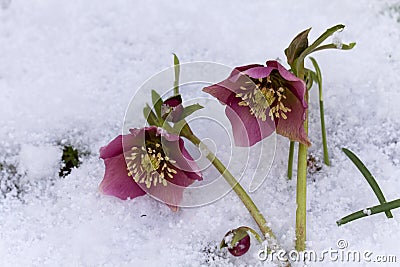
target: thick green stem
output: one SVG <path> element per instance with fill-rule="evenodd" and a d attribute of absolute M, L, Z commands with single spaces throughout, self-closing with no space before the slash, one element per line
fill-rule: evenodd
<path fill-rule="evenodd" d="M 296 204 L 297 202 L 296 217 L 296 240 L 295 247 L 297 251 L 305 251 L 306 231 L 306 203 L 307 181 L 307 146 L 299 142 L 298 157 L 297 180 Z M 299 77 L 302 79 L 304 78 L 304 62 L 302 62 L 301 67 L 297 72 Z M 305 116 L 304 129 L 307 135 L 308 133 L 308 112 L 307 110 Z M 308 92 L 306 89 L 305 96 L 306 101 L 308 104 Z"/>
<path fill-rule="evenodd" d="M 288 164 L 287 175 L 289 180 L 291 180 L 292 179 L 293 165 L 294 151 L 294 147 L 295 143 L 294 141 L 290 141 L 289 154 L 288 160 Z"/>
<path fill-rule="evenodd" d="M 232 188 L 241 200 L 251 215 L 254 219 L 261 231 L 264 236 L 270 239 L 276 240 L 276 238 L 272 231 L 268 226 L 266 220 L 252 200 L 243 188 L 234 177 L 226 168 L 223 164 L 212 152 L 208 150 L 205 144 L 193 134 L 187 135 L 183 135 L 194 144 L 201 149 L 205 149 L 207 152 L 207 158 L 221 174 Z"/>
<path fill-rule="evenodd" d="M 306 232 L 306 195 L 307 187 L 306 189 L 307 182 L 306 184 L 307 164 L 307 146 L 300 143 L 299 146 L 298 160 L 297 181 L 296 204 L 297 202 L 296 217 L 296 250 L 301 251 L 305 250 Z"/>

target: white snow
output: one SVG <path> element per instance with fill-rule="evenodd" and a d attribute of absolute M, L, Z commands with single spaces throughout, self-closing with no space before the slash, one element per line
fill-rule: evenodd
<path fill-rule="evenodd" d="M 372 212 L 371 211 L 370 209 L 363 209 L 363 213 L 368 216 L 370 216 Z"/>
<path fill-rule="evenodd" d="M 332 165 L 309 176 L 307 234 L 308 248 L 319 252 L 336 246 L 338 239 L 345 239 L 350 250 L 370 250 L 375 255 L 396 255 L 399 263 L 398 247 L 400 219 L 400 210 L 393 210 L 394 218 L 389 220 L 382 214 L 370 216 L 340 227 L 336 227 L 336 220 L 352 212 L 379 204 L 363 177 L 341 151 L 342 146 L 351 149 L 361 158 L 375 176 L 388 201 L 400 197 L 399 143 L 400 115 L 398 86 L 400 82 L 400 4 L 399 0 L 375 1 L 294 1 L 158 1 L 100 1 L 0 0 L 0 162 L 4 167 L 0 176 L 0 187 L 5 197 L 0 196 L 0 266 L 275 266 L 257 259 L 258 246 L 253 237 L 250 251 L 238 259 L 216 248 L 227 231 L 243 225 L 258 228 L 233 192 L 211 204 L 196 208 L 186 208 L 174 214 L 164 205 L 147 196 L 127 201 L 101 195 L 96 189 L 104 174 L 104 166 L 97 149 L 121 132 L 124 114 L 131 97 L 146 79 L 172 64 L 172 52 L 177 53 L 181 62 L 212 61 L 232 66 L 264 62 L 268 59 L 285 58 L 283 50 L 298 32 L 313 26 L 309 39 L 314 39 L 327 28 L 339 23 L 347 25 L 339 37 L 343 43 L 358 42 L 353 51 L 326 51 L 315 54 L 322 68 L 327 132 Z M 262 186 L 251 195 L 271 225 L 282 247 L 288 250 L 294 249 L 295 225 L 295 179 L 289 182 L 285 178 L 288 141 L 279 137 L 273 169 Z M 61 152 L 60 143 L 67 143 L 91 152 L 83 160 L 82 165 L 65 178 L 59 178 L 57 173 Z M 322 158 L 316 89 L 311 92 L 310 119 L 310 137 L 313 143 L 310 151 Z M 307 263 L 307 266 L 369 266 L 373 263 L 322 263 Z M 244 156 L 237 153 L 230 164 L 237 175 Z M 210 130 L 197 126 L 201 135 Z M 396 263 L 383 263 L 378 266 L 396 266 Z M 215 144 L 224 144 L 223 140 L 214 140 Z M 144 120 L 138 117 L 138 128 Z"/>
<path fill-rule="evenodd" d="M 26 172 L 26 177 L 33 179 L 47 178 L 55 176 L 58 172 L 60 168 L 61 164 L 60 164 L 62 153 L 61 149 L 59 147 L 48 145 L 36 146 L 28 144 L 23 144 L 20 151 L 19 156 L 18 163 L 19 161 L 20 172 Z"/>

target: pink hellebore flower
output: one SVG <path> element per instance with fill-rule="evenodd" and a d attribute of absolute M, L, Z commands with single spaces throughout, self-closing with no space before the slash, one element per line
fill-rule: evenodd
<path fill-rule="evenodd" d="M 219 83 L 204 88 L 203 90 L 215 97 L 221 102 L 227 106 L 225 112 L 231 123 L 235 142 L 239 146 L 251 146 L 270 135 L 276 129 L 277 133 L 286 137 L 293 141 L 297 141 L 309 146 L 311 144 L 304 129 L 304 124 L 307 105 L 305 98 L 306 86 L 303 81 L 284 68 L 281 64 L 276 61 L 268 61 L 266 66 L 255 64 L 235 68 L 227 79 Z"/>
<path fill-rule="evenodd" d="M 137 129 L 131 129 L 130 134 L 124 135 L 120 135 L 113 140 L 106 146 L 100 149 L 100 158 L 104 159 L 105 167 L 105 175 L 99 187 L 100 191 L 105 194 L 115 196 L 121 199 L 133 198 L 144 195 L 147 193 L 167 204 L 173 211 L 177 211 L 183 195 L 183 190 L 190 185 L 196 180 L 203 180 L 198 167 L 184 146 L 184 142 L 179 136 L 165 132 L 165 130 L 154 126 Z"/>

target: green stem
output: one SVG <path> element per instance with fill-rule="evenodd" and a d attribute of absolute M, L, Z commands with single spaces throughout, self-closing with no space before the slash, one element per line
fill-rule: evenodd
<path fill-rule="evenodd" d="M 329 155 L 327 143 L 326 130 L 325 126 L 324 113 L 324 108 L 323 103 L 322 96 L 321 94 L 320 97 L 320 102 L 319 100 L 320 112 L 321 127 L 322 139 L 323 147 L 324 163 L 328 166 L 330 166 Z M 322 94 L 322 92 L 320 93 Z"/>
<path fill-rule="evenodd" d="M 322 85 L 322 76 L 321 71 L 317 62 L 313 57 L 309 57 L 315 69 L 316 73 L 316 77 L 318 82 L 319 96 L 319 106 L 320 112 L 321 130 L 323 147 L 324 163 L 328 166 L 330 166 L 329 155 L 327 143 L 326 132 L 325 122 L 324 115 L 324 106 L 323 102 Z"/>
<path fill-rule="evenodd" d="M 264 236 L 271 239 L 276 240 L 276 238 L 272 231 L 268 226 L 266 220 L 252 200 L 243 188 L 234 177 L 226 168 L 220 160 L 210 151 L 209 151 L 204 143 L 192 133 L 193 134 L 184 134 L 184 136 L 199 148 L 204 149 L 208 152 L 207 158 L 221 174 L 232 188 L 241 200 L 251 215 L 254 219 L 261 231 Z M 184 129 L 181 133 L 187 133 Z"/>
<path fill-rule="evenodd" d="M 294 149 L 294 145 L 295 145 L 294 141 L 290 141 L 289 153 L 288 162 L 288 166 L 287 175 L 289 180 L 293 179 L 292 178 L 293 165 Z"/>
<path fill-rule="evenodd" d="M 307 182 L 306 184 L 307 164 L 307 146 L 300 143 L 299 146 L 298 160 L 297 181 L 297 185 L 296 200 L 297 204 L 296 215 L 296 250 L 301 251 L 305 250 L 306 232 L 306 195 L 307 187 L 306 189 Z"/>
<path fill-rule="evenodd" d="M 360 218 L 380 213 L 385 212 L 390 212 L 391 209 L 399 208 L 400 206 L 400 199 L 397 199 L 392 201 L 383 204 L 371 207 L 367 209 L 358 211 L 347 216 L 342 218 L 336 222 L 338 226 L 340 226 L 347 223 Z M 363 211 L 368 211 L 366 212 Z"/>
<path fill-rule="evenodd" d="M 297 181 L 296 201 L 297 205 L 296 214 L 296 240 L 295 247 L 297 251 L 305 251 L 306 231 L 306 203 L 307 181 L 307 146 L 299 142 L 298 158 Z M 301 67 L 297 72 L 299 77 L 302 79 L 304 78 L 304 62 L 302 62 Z M 306 111 L 304 125 L 304 129 L 307 135 L 308 133 L 308 111 Z M 308 92 L 306 89 L 305 96 L 306 101 L 308 104 Z"/>

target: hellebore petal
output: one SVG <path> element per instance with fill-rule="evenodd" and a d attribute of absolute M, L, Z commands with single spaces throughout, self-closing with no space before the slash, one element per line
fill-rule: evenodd
<path fill-rule="evenodd" d="M 122 153 L 114 157 L 104 159 L 105 167 L 105 173 L 104 178 L 99 186 L 99 190 L 104 194 L 114 196 L 124 200 L 130 198 L 132 199 L 136 197 L 145 195 L 146 194 L 135 182 L 128 174 L 126 167 L 125 159 Z"/>
<path fill-rule="evenodd" d="M 257 65 L 251 65 L 235 68 L 227 79 L 219 83 L 204 88 L 203 90 L 215 97 L 222 103 L 227 105 L 225 111 L 227 116 L 231 123 L 234 135 L 235 144 L 239 146 L 251 146 L 268 136 L 276 129 L 277 133 L 286 137 L 293 141 L 297 141 L 309 146 L 311 144 L 304 129 L 304 122 L 307 108 L 307 104 L 305 99 L 306 87 L 304 82 L 287 70 L 278 61 L 268 61 L 267 66 Z"/>
<path fill-rule="evenodd" d="M 233 70 L 228 78 L 216 84 L 203 88 L 203 91 L 215 97 L 221 102 L 224 104 L 226 104 L 230 96 L 236 92 L 239 88 L 238 84 L 236 83 L 238 80 L 243 74 L 242 72 L 244 72 L 250 69 L 261 67 L 263 67 L 262 65 L 256 64 L 251 64 L 253 65 L 249 65 L 238 67 L 237 67 Z"/>
<path fill-rule="evenodd" d="M 239 105 L 240 99 L 236 97 L 231 97 L 228 105 L 225 110 L 225 112 L 231 124 L 235 143 L 238 146 L 245 147 L 252 146 L 261 140 L 267 137 L 273 133 L 275 129 L 275 124 L 271 121 L 263 121 L 250 113 L 248 110 L 248 107 Z"/>
<path fill-rule="evenodd" d="M 286 89 L 286 96 L 285 107 L 291 110 L 287 115 L 287 119 L 279 118 L 275 118 L 277 133 L 290 139 L 290 140 L 299 142 L 308 146 L 312 145 L 304 129 L 304 123 L 308 106 L 305 98 L 306 90 L 305 82 L 287 70 L 277 61 L 267 61 L 267 67 L 271 67 L 279 73 L 280 79 L 279 83 L 281 83 Z"/>
<path fill-rule="evenodd" d="M 284 68 L 279 62 L 275 61 L 267 61 L 267 66 L 277 70 L 282 78 L 288 83 L 288 86 L 290 86 L 289 90 L 300 100 L 304 108 L 307 108 L 307 104 L 305 98 L 306 89 L 305 82 Z"/>
<path fill-rule="evenodd" d="M 122 140 L 122 135 L 120 135 L 115 138 L 106 146 L 100 148 L 100 158 L 104 159 L 114 157 L 123 153 Z"/>
<path fill-rule="evenodd" d="M 288 100 L 286 104 L 287 108 L 291 108 L 290 117 L 288 114 L 286 120 L 282 119 L 276 119 L 276 133 L 289 138 L 290 140 L 299 142 L 304 144 L 310 147 L 311 144 L 306 133 L 304 129 L 304 124 L 305 112 L 306 110 L 300 100 L 292 93 L 289 93 L 286 95 Z"/>

